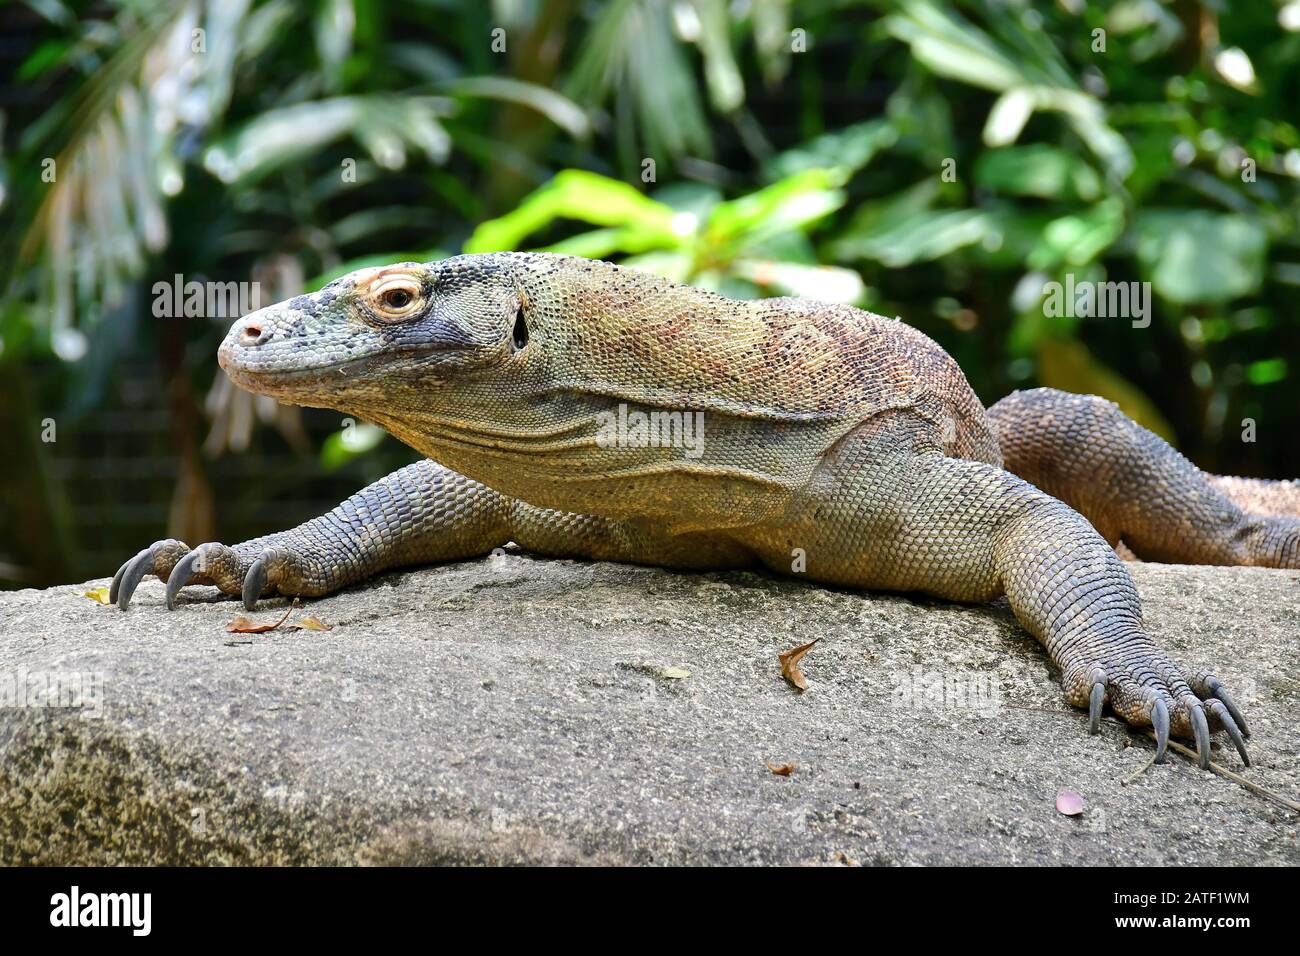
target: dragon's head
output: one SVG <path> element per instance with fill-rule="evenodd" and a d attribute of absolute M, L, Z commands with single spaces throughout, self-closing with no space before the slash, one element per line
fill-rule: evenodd
<path fill-rule="evenodd" d="M 527 298 L 518 280 L 519 265 L 510 255 L 467 256 L 428 264 L 408 263 L 359 270 L 336 280 L 314 294 L 302 295 L 247 315 L 235 323 L 220 346 L 217 360 L 236 385 L 289 403 L 363 411 L 399 406 L 419 394 L 425 402 L 439 384 L 476 377 L 509 376 L 530 342 Z"/>

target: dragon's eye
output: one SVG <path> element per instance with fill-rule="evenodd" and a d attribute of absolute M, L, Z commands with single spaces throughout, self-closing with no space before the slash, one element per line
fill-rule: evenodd
<path fill-rule="evenodd" d="M 409 304 L 413 297 L 410 292 L 404 289 L 394 289 L 385 293 L 383 299 L 384 305 L 390 309 L 398 312 Z"/>
<path fill-rule="evenodd" d="M 376 312 L 381 320 L 393 321 L 407 318 L 415 314 L 421 300 L 421 287 L 414 278 L 404 275 L 394 275 L 383 278 L 370 291 L 370 299 Z"/>

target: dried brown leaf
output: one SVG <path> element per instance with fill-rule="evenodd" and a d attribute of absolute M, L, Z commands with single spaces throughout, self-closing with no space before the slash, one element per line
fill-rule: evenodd
<path fill-rule="evenodd" d="M 272 624 L 259 624 L 242 615 L 238 615 L 227 624 L 226 631 L 232 633 L 265 633 L 279 628 L 288 618 L 292 610 L 292 605 L 279 620 Z"/>
<path fill-rule="evenodd" d="M 792 776 L 795 770 L 795 766 L 792 762 L 780 765 L 774 765 L 768 761 L 767 767 L 773 774 L 787 777 Z"/>
<path fill-rule="evenodd" d="M 821 639 L 819 638 L 808 643 L 779 654 L 782 676 L 790 683 L 802 692 L 807 689 L 808 683 L 798 665 L 803 656 Z"/>

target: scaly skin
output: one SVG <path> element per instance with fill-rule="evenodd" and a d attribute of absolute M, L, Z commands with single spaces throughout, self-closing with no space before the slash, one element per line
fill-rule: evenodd
<path fill-rule="evenodd" d="M 1038 389 L 1010 394 L 989 409 L 988 415 L 1000 444 L 1007 469 L 1080 511 L 1113 546 L 1122 541 L 1139 559 L 1171 563 L 1300 568 L 1300 519 L 1289 496 L 1300 497 L 1292 484 L 1206 475 L 1159 437 L 1127 418 L 1115 404 L 1095 396 L 1070 394 L 1051 389 Z"/>
<path fill-rule="evenodd" d="M 111 596 L 125 610 L 139 581 L 150 572 L 166 580 L 168 608 L 186 583 L 213 584 L 252 605 L 264 594 L 322 596 L 390 567 L 478 556 L 512 540 L 538 553 L 689 568 L 761 567 L 853 587 L 924 592 L 959 601 L 987 601 L 1002 594 L 1061 670 L 1067 700 L 1088 708 L 1094 733 L 1105 703 L 1130 724 L 1155 727 L 1162 758 L 1170 732 L 1196 739 L 1202 765 L 1208 767 L 1210 727 L 1226 729 L 1246 762 L 1244 719 L 1213 674 L 1185 672 L 1159 649 L 1143 628 L 1137 590 L 1112 546 L 1122 538 L 1144 557 L 1202 560 L 1296 565 L 1292 526 L 1252 520 L 1173 450 L 1099 401 L 1042 390 L 1011 397 L 986 414 L 953 359 L 915 329 L 850 307 L 792 299 L 739 302 L 605 263 L 541 254 L 495 254 L 363 270 L 237 322 L 219 349 L 219 362 L 237 385 L 291 403 L 333 408 L 377 422 L 428 457 L 366 488 L 320 519 L 235 546 L 158 541 L 122 566 Z M 702 415 L 703 435 L 678 431 L 668 444 L 609 439 L 622 412 Z M 1090 486 L 1105 466 L 1108 494 L 1093 495 Z M 1107 449 L 1122 436 L 1125 453 L 1112 463 Z"/>

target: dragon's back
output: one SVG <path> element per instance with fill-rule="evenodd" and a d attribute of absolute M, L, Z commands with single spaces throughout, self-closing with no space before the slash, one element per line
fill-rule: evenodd
<path fill-rule="evenodd" d="M 1000 464 L 1001 458 L 983 408 L 956 362 L 932 339 L 907 325 L 843 304 L 794 297 L 739 301 L 632 269 L 580 259 L 535 254 L 525 258 L 524 285 L 531 285 L 543 334 L 563 338 L 563 347 L 555 350 L 569 364 L 550 370 L 553 376 L 633 402 L 789 422 L 836 422 L 845 430 L 891 409 L 909 409 L 933 425 L 933 433 L 948 455 Z M 554 321 L 544 313 L 554 303 Z"/>

